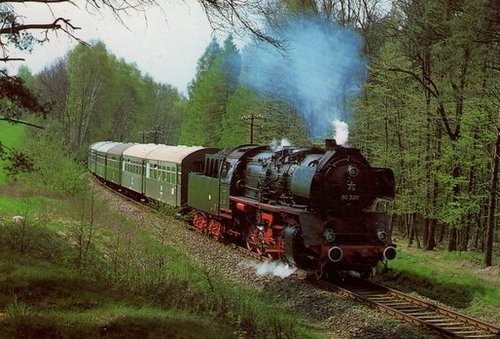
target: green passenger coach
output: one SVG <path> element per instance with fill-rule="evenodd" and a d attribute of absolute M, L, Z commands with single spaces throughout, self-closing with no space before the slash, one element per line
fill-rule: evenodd
<path fill-rule="evenodd" d="M 174 206 L 186 206 L 188 201 L 188 186 L 189 174 L 193 172 L 203 172 L 205 159 L 205 155 L 216 153 L 219 149 L 194 146 L 170 146 L 159 144 L 142 144 L 111 142 L 107 141 L 92 144 L 89 149 L 88 167 L 90 171 L 108 183 L 120 186 L 141 197 L 145 197 Z"/>
<path fill-rule="evenodd" d="M 107 151 L 106 174 L 106 180 L 112 183 L 117 185 L 121 185 L 122 179 L 123 156 L 123 152 L 127 149 L 135 145 L 131 143 L 120 143 L 115 145 Z"/>
<path fill-rule="evenodd" d="M 89 149 L 88 164 L 88 168 L 90 172 L 96 174 L 97 172 L 97 157 L 98 149 L 102 146 L 106 144 L 111 143 L 110 141 L 104 141 L 102 142 L 97 142 L 90 145 Z M 101 157 L 101 161 L 105 160 Z M 104 173 L 104 170 L 101 172 Z"/>
<path fill-rule="evenodd" d="M 122 143 L 114 142 L 109 142 L 107 143 L 102 145 L 97 148 L 96 153 L 96 174 L 103 178 L 107 179 L 108 174 L 108 151 L 115 146 L 120 144 Z"/>
<path fill-rule="evenodd" d="M 160 201 L 173 206 L 184 206 L 187 202 L 187 182 L 189 173 L 195 171 L 199 171 L 203 169 L 204 159 L 205 154 L 214 152 L 214 149 L 200 147 L 174 146 L 161 145 L 146 155 L 145 195 L 150 198 Z"/>
<path fill-rule="evenodd" d="M 144 194 L 144 182 L 143 178 L 145 173 L 145 158 L 147 154 L 160 146 L 157 144 L 137 144 L 128 148 L 123 152 L 122 169 L 122 180 L 121 185 L 130 190 L 140 194 Z"/>

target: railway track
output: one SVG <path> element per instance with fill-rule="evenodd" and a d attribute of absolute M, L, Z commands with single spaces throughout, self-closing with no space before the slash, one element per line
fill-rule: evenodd
<path fill-rule="evenodd" d="M 362 281 L 352 281 L 335 284 L 321 281 L 317 284 L 322 288 L 329 290 L 339 291 L 355 300 L 368 304 L 399 319 L 403 320 L 435 332 L 442 336 L 454 338 L 500 338 L 500 328 L 495 326 L 456 312 L 445 307 L 428 302 L 422 300 L 404 293 L 375 283 Z"/>

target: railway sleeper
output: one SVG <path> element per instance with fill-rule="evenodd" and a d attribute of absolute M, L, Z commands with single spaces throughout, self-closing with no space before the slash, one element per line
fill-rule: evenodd
<path fill-rule="evenodd" d="M 421 316 L 420 320 L 424 320 L 426 322 L 430 323 L 434 325 L 438 325 L 443 326 L 452 321 L 451 319 L 441 318 L 422 317 Z"/>
<path fill-rule="evenodd" d="M 377 297 L 373 298 L 371 297 L 367 299 L 373 300 L 379 302 L 393 302 L 398 301 L 397 299 L 390 297 Z"/>
<path fill-rule="evenodd" d="M 481 331 L 477 331 L 477 330 L 475 331 L 453 331 L 453 333 L 463 336 L 463 335 L 474 334 L 480 334 Z"/>
<path fill-rule="evenodd" d="M 386 297 L 384 298 L 390 297 L 389 294 L 385 293 L 379 293 L 367 292 L 363 292 L 361 293 L 357 293 L 359 294 L 366 297 L 371 298 L 377 298 Z"/>
<path fill-rule="evenodd" d="M 477 329 L 476 327 L 472 326 L 464 326 L 463 324 L 454 322 L 456 323 L 444 324 L 436 324 L 450 330 L 468 329 Z"/>
<path fill-rule="evenodd" d="M 409 306 L 408 304 L 404 304 L 396 302 L 389 302 L 383 303 L 385 302 L 379 302 L 379 304 L 384 306 L 389 307 L 396 309 L 398 307 L 405 307 Z"/>
<path fill-rule="evenodd" d="M 426 312 L 420 308 L 410 305 L 405 305 L 407 306 L 397 306 L 393 308 L 399 311 L 412 315 L 421 313 L 423 315 L 428 315 L 431 313 L 427 312 Z"/>
<path fill-rule="evenodd" d="M 432 313 L 428 312 L 420 312 L 417 311 L 413 312 L 405 312 L 406 314 L 419 318 L 425 316 L 429 316 L 433 315 Z"/>

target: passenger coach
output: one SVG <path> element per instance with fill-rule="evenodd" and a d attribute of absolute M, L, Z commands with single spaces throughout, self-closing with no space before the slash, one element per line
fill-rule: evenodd
<path fill-rule="evenodd" d="M 187 202 L 189 172 L 203 172 L 205 154 L 213 154 L 218 150 L 211 148 L 180 146 L 171 146 L 155 144 L 139 144 L 112 142 L 107 141 L 92 144 L 89 149 L 88 167 L 91 172 L 105 181 L 125 188 L 138 195 L 153 199 L 174 206 L 184 206 Z"/>

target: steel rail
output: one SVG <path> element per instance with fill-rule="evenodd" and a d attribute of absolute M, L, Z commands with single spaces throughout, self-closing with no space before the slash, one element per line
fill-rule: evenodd
<path fill-rule="evenodd" d="M 325 289 L 339 291 L 353 299 L 365 303 L 397 318 L 418 326 L 431 330 L 447 337 L 456 338 L 500 338 L 500 328 L 496 326 L 457 312 L 443 306 L 428 302 L 415 297 L 379 284 L 368 282 L 355 281 L 348 283 L 332 283 L 321 281 L 317 283 L 320 287 Z"/>

